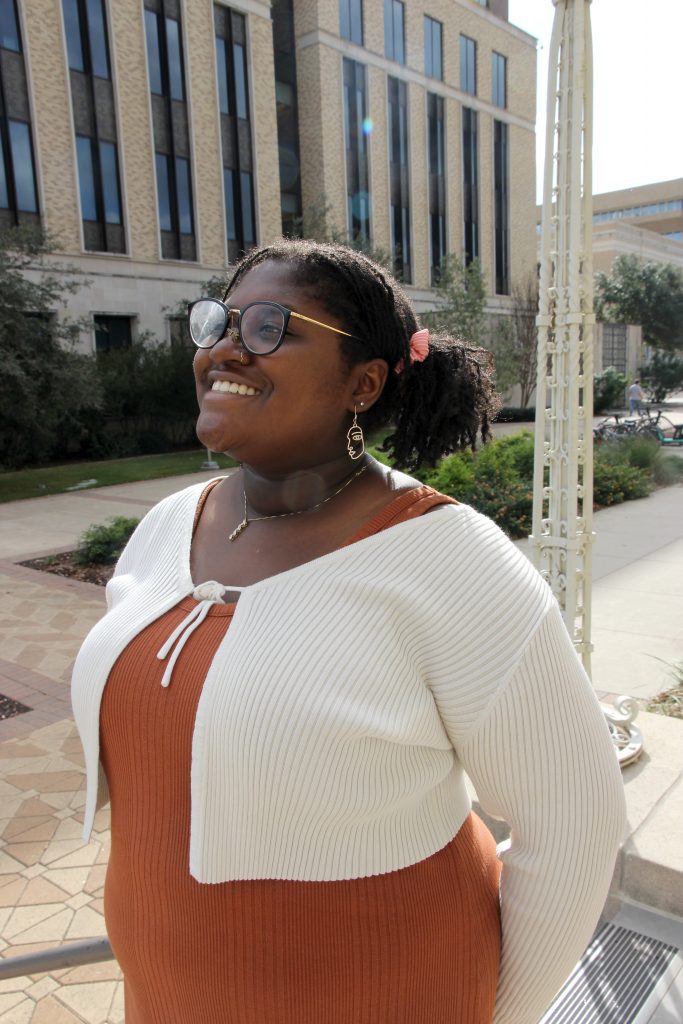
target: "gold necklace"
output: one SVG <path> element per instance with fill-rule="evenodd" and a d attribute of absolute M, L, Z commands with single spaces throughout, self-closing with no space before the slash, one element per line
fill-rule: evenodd
<path fill-rule="evenodd" d="M 250 523 L 269 519 L 286 517 L 299 515 L 312 512 L 316 510 L 337 496 L 368 468 L 368 463 L 365 463 L 362 467 L 346 479 L 339 488 L 330 495 L 313 506 L 300 510 L 267 515 L 249 517 L 246 491 L 243 487 L 244 505 L 244 518 L 230 534 L 228 538 L 230 542 L 235 541 L 248 526 Z"/>

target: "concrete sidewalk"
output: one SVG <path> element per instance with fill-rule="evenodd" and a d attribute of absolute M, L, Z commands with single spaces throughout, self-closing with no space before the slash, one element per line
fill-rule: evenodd
<path fill-rule="evenodd" d="M 0 954 L 8 956 L 104 934 L 103 889 L 109 843 L 109 808 L 98 812 L 92 842 L 82 844 L 83 766 L 79 740 L 71 718 L 68 686 L 71 664 L 85 634 L 103 612 L 103 591 L 99 587 L 17 566 L 15 562 L 37 554 L 71 549 L 84 528 L 118 514 L 139 516 L 166 494 L 213 474 L 145 482 L 0 505 L 0 629 L 2 633 L 0 692 L 32 709 L 0 723 Z M 664 667 L 652 657 L 683 660 L 683 487 L 675 487 L 595 515 L 594 678 L 598 690 L 649 696 L 671 683 Z M 638 722 L 645 738 L 645 752 L 638 763 L 624 770 L 629 820 L 625 844 L 616 867 L 608 911 L 627 916 L 629 928 L 683 946 L 683 723 L 645 713 Z M 0 1024 L 119 1024 L 124 1020 L 122 985 L 117 964 L 108 962 L 0 982 Z M 637 1024 L 669 1024 L 683 1004 L 683 970 L 679 972 L 655 1011 Z"/>
<path fill-rule="evenodd" d="M 661 489 L 646 499 L 628 502 L 596 513 L 594 520 L 595 539 L 593 562 L 593 680 L 598 690 L 650 698 L 671 684 L 667 664 L 683 658 L 683 486 Z M 153 480 L 8 503 L 0 505 L 0 559 L 12 562 L 74 548 L 81 533 L 93 523 L 101 523 L 115 515 L 140 517 L 160 499 L 188 485 L 214 476 L 210 471 L 190 475 Z M 527 541 L 516 542 L 522 551 L 531 554 Z"/>

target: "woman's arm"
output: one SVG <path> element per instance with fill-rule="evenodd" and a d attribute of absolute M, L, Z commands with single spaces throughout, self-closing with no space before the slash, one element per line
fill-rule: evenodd
<path fill-rule="evenodd" d="M 502 958 L 494 1024 L 535 1024 L 578 961 L 590 939 L 606 899 L 625 822 L 625 804 L 620 772 L 607 727 L 590 683 L 577 658 L 556 604 L 552 606 L 525 648 L 521 658 L 458 753 L 487 813 L 506 820 L 511 826 L 511 847 L 502 855 L 503 867 L 501 884 Z"/>

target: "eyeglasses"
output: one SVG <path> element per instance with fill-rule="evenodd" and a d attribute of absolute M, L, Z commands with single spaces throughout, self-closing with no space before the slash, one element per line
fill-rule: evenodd
<path fill-rule="evenodd" d="M 268 355 L 276 351 L 283 342 L 291 316 L 344 336 L 353 337 L 346 332 L 293 311 L 273 301 L 255 301 L 240 309 L 227 307 L 221 300 L 203 297 L 190 305 L 188 315 L 190 336 L 197 348 L 210 349 L 224 337 L 229 328 L 231 319 L 236 320 L 236 328 L 241 342 L 245 349 L 255 355 Z"/>

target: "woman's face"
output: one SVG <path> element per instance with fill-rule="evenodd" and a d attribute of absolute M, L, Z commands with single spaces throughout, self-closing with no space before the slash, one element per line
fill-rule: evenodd
<path fill-rule="evenodd" d="M 339 457 L 346 451 L 346 438 L 356 378 L 348 369 L 340 354 L 340 335 L 291 316 L 283 343 L 273 354 L 258 357 L 247 352 L 228 334 L 211 349 L 198 349 L 193 363 L 200 410 L 197 427 L 198 438 L 212 451 L 224 452 L 255 468 L 276 473 L 312 467 Z M 226 306 L 239 309 L 256 300 L 271 300 L 318 321 L 344 329 L 344 325 L 296 284 L 286 264 L 270 261 L 253 267 L 226 298 Z M 256 394 L 239 394 L 213 389 L 218 382 L 229 382 L 253 388 Z"/>

